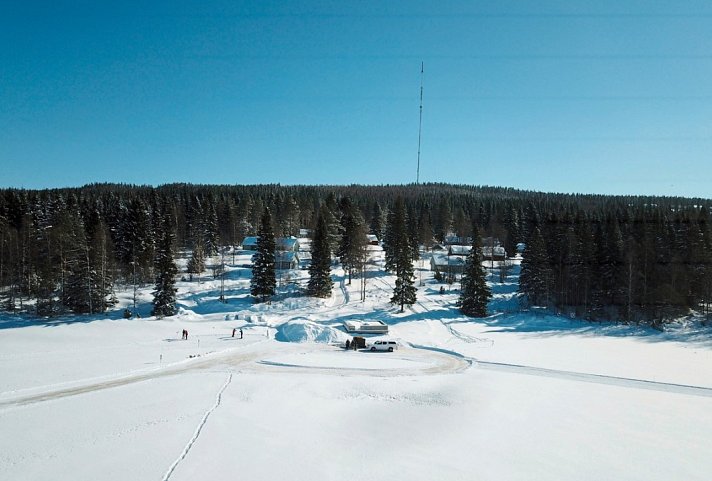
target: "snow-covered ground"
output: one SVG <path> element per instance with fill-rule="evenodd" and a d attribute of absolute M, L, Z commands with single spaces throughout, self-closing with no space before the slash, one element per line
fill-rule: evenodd
<path fill-rule="evenodd" d="M 455 308 L 457 284 L 441 295 L 425 263 L 417 263 L 418 303 L 403 313 L 389 303 L 394 279 L 374 263 L 368 276 L 365 301 L 361 299 L 358 279 L 349 284 L 341 270 L 334 270 L 335 287 L 331 299 L 300 298 L 295 294 L 306 281 L 306 271 L 295 271 L 280 278 L 280 295 L 272 304 L 254 305 L 249 297 L 249 272 L 239 255 L 224 282 L 227 305 L 219 302 L 220 282 L 206 274 L 199 280 L 178 282 L 180 314 L 163 320 L 149 317 L 151 285 L 139 290 L 140 319 L 123 320 L 121 310 L 132 303 L 132 289 L 120 293 L 121 304 L 105 315 L 32 320 L 0 317 L 0 480 L 326 480 L 397 479 L 420 480 L 707 480 L 712 469 L 712 337 L 709 328 L 679 325 L 665 332 L 611 324 L 592 324 L 535 312 L 516 312 L 516 270 L 505 284 L 493 283 L 492 317 L 477 320 L 461 316 Z M 401 346 L 393 353 L 342 350 L 339 345 L 349 338 L 340 325 L 348 319 L 381 319 Z M 232 337 L 233 329 L 243 328 L 244 338 Z M 180 340 L 183 328 L 189 330 L 188 340 Z"/>

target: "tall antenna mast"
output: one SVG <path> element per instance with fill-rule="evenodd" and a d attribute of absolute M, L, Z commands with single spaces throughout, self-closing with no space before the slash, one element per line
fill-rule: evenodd
<path fill-rule="evenodd" d="M 416 184 L 420 183 L 419 182 L 420 156 L 421 150 L 421 143 L 422 123 L 423 101 L 423 82 L 424 64 L 421 60 L 421 62 L 420 102 L 419 124 L 418 143 L 417 163 Z"/>

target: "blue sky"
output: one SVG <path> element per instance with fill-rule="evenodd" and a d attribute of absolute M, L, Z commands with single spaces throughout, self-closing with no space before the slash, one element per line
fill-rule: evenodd
<path fill-rule="evenodd" d="M 82 185 L 93 181 L 156 184 L 175 182 L 214 183 L 351 184 L 414 183 L 417 157 L 420 62 L 425 62 L 421 181 L 507 186 L 544 191 L 619 194 L 649 194 L 712 197 L 712 1 L 472 1 L 455 2 L 383 1 L 334 2 L 213 1 L 37 2 L 17 0 L 0 5 L 0 187 L 38 188 Z"/>

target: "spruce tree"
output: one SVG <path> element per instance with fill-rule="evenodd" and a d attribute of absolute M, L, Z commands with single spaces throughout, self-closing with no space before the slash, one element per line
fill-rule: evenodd
<path fill-rule="evenodd" d="M 111 293 L 111 277 L 106 266 L 107 262 L 106 232 L 100 222 L 89 227 L 90 235 L 86 234 L 84 226 L 78 213 L 67 211 L 67 232 L 63 235 L 67 235 L 66 265 L 67 269 L 65 286 L 63 290 L 62 303 L 76 313 L 91 313 L 104 312 L 110 302 L 106 299 Z M 95 218 L 93 222 L 99 222 Z"/>
<path fill-rule="evenodd" d="M 340 224 L 341 239 L 337 253 L 344 268 L 348 272 L 350 285 L 354 270 L 361 268 L 365 260 L 365 248 L 367 240 L 366 227 L 363 217 L 359 209 L 354 206 L 347 197 L 343 197 L 341 203 L 341 208 L 342 214 Z"/>
<path fill-rule="evenodd" d="M 393 296 L 390 302 L 400 306 L 400 312 L 404 312 L 404 305 L 413 305 L 416 301 L 416 289 L 414 286 L 414 273 L 412 261 L 412 252 L 410 248 L 406 223 L 407 223 L 405 206 L 402 197 L 397 198 L 392 215 L 390 218 L 391 223 L 388 229 L 392 243 L 391 247 L 393 255 L 393 266 L 396 276 L 396 281 Z"/>
<path fill-rule="evenodd" d="M 325 216 L 320 214 L 317 221 L 311 248 L 312 259 L 309 268 L 308 295 L 315 297 L 329 297 L 332 291 L 333 283 L 330 275 L 331 253 L 329 246 L 329 236 Z"/>
<path fill-rule="evenodd" d="M 176 305 L 176 298 L 175 277 L 178 272 L 174 259 L 173 246 L 175 236 L 172 223 L 168 217 L 164 217 L 163 221 L 161 225 L 160 238 L 157 245 L 154 267 L 156 275 L 156 286 L 154 291 L 153 308 L 151 314 L 158 317 L 165 317 L 172 316 L 177 312 Z"/>
<path fill-rule="evenodd" d="M 376 200 L 373 205 L 371 221 L 370 220 L 369 230 L 371 234 L 376 235 L 380 242 L 383 240 L 383 236 L 385 221 L 386 221 L 384 213 L 381 208 L 380 204 Z"/>
<path fill-rule="evenodd" d="M 387 221 L 384 239 L 382 243 L 384 252 L 385 262 L 385 270 L 391 272 L 395 272 L 398 241 L 398 234 L 395 230 L 395 214 L 393 210 L 390 210 L 387 215 Z M 405 232 L 401 235 L 405 236 Z"/>
<path fill-rule="evenodd" d="M 194 247 L 190 258 L 187 264 L 187 271 L 190 275 L 195 274 L 199 276 L 205 269 L 205 255 L 203 247 L 201 242 L 196 242 Z"/>
<path fill-rule="evenodd" d="M 412 260 L 416 261 L 420 259 L 419 237 L 418 224 L 414 209 L 411 207 L 408 208 L 407 227 L 407 233 L 409 240 L 409 246 Z"/>
<path fill-rule="evenodd" d="M 150 280 L 150 276 L 153 258 L 153 243 L 155 234 L 152 229 L 149 208 L 141 198 L 134 198 L 129 202 L 127 207 L 122 207 L 121 218 L 117 227 L 117 238 L 115 243 L 119 260 L 128 276 L 136 266 L 140 280 Z"/>
<path fill-rule="evenodd" d="M 269 208 L 265 208 L 261 218 L 257 236 L 256 252 L 253 257 L 253 261 L 251 285 L 251 294 L 257 302 L 266 302 L 276 293 L 275 252 L 276 247 L 272 224 L 271 214 Z"/>
<path fill-rule="evenodd" d="M 217 213 L 215 203 L 211 200 L 204 204 L 204 211 L 201 221 L 201 234 L 199 237 L 203 239 L 204 252 L 207 257 L 213 256 L 218 253 L 219 243 L 219 234 Z"/>
<path fill-rule="evenodd" d="M 481 262 L 482 260 L 482 253 L 479 233 L 476 226 L 473 226 L 473 237 L 472 248 L 466 260 L 465 267 L 461 281 L 460 308 L 463 314 L 473 317 L 487 317 L 487 305 L 492 296 L 490 288 L 486 285 L 486 274 Z"/>
<path fill-rule="evenodd" d="M 532 232 L 527 241 L 521 265 L 520 282 L 519 291 L 525 295 L 531 304 L 539 306 L 547 305 L 550 300 L 551 270 L 549 264 L 547 255 L 546 246 L 539 227 L 534 227 Z"/>
<path fill-rule="evenodd" d="M 418 243 L 423 246 L 427 252 L 433 244 L 433 233 L 432 224 L 430 218 L 430 208 L 426 205 L 421 209 L 418 224 Z"/>

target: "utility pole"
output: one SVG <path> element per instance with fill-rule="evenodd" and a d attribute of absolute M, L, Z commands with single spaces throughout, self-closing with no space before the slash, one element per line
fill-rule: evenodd
<path fill-rule="evenodd" d="M 420 94 L 419 122 L 418 144 L 417 163 L 416 184 L 420 183 L 419 182 L 420 157 L 421 149 L 421 141 L 422 123 L 423 101 L 423 82 L 424 64 L 421 60 L 421 71 Z"/>

